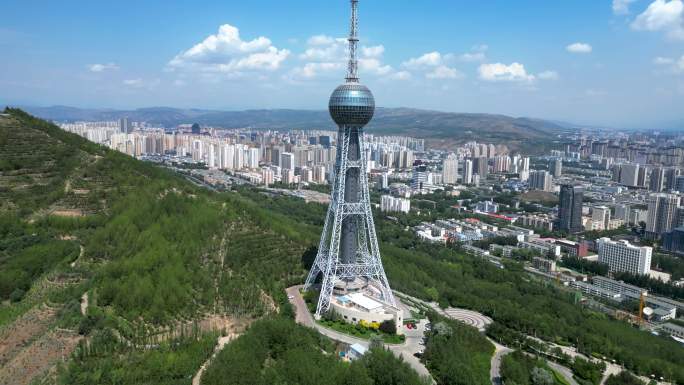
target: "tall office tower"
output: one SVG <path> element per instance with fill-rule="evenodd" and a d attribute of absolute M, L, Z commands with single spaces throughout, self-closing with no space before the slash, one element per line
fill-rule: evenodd
<path fill-rule="evenodd" d="M 295 169 L 295 160 L 294 155 L 293 153 L 283 152 L 281 156 L 280 166 L 284 169 L 288 169 L 293 170 Z"/>
<path fill-rule="evenodd" d="M 558 158 L 553 161 L 553 176 L 556 178 L 560 177 L 562 174 L 562 159 Z"/>
<path fill-rule="evenodd" d="M 373 117 L 375 106 L 374 98 L 370 90 L 359 82 L 357 74 L 357 0 L 351 0 L 352 11 L 349 44 L 349 56 L 346 82 L 334 90 L 329 101 L 329 113 L 338 126 L 337 157 L 335 167 L 335 175 L 330 202 L 316 257 L 304 286 L 305 290 L 311 288 L 319 274 L 323 275 L 320 293 L 315 315 L 318 319 L 330 309 L 333 293 L 365 296 L 370 303 L 384 305 L 396 309 L 395 314 L 401 314 L 389 285 L 381 260 L 370 203 L 364 146 L 363 128 Z"/>
<path fill-rule="evenodd" d="M 620 177 L 619 182 L 626 186 L 634 187 L 638 186 L 639 164 L 623 164 L 620 168 Z"/>
<path fill-rule="evenodd" d="M 653 192 L 660 192 L 663 190 L 665 179 L 665 169 L 662 167 L 655 167 L 651 170 L 650 177 L 649 186 L 649 190 Z"/>
<path fill-rule="evenodd" d="M 530 169 L 530 158 L 528 157 L 524 157 L 521 161 L 520 179 L 523 181 L 527 181 L 529 179 Z"/>
<path fill-rule="evenodd" d="M 454 154 L 450 154 L 447 158 L 443 160 L 442 167 L 442 171 L 443 183 L 448 184 L 456 184 L 458 175 L 458 159 Z"/>
<path fill-rule="evenodd" d="M 598 255 L 598 262 L 607 264 L 610 272 L 626 272 L 644 275 L 650 272 L 652 252 L 652 247 L 640 247 L 630 244 L 627 240 L 613 241 L 609 238 L 603 238 L 597 239 Z"/>
<path fill-rule="evenodd" d="M 200 125 L 197 123 L 193 123 L 191 127 L 191 133 L 194 134 L 200 134 L 201 130 Z"/>
<path fill-rule="evenodd" d="M 530 173 L 529 184 L 529 188 L 535 190 L 551 191 L 553 186 L 552 183 L 552 178 L 549 172 L 544 170 L 534 170 Z"/>
<path fill-rule="evenodd" d="M 560 190 L 559 211 L 559 229 L 565 231 L 572 233 L 582 232 L 582 212 L 583 188 L 579 186 L 566 185 L 562 185 Z"/>
<path fill-rule="evenodd" d="M 466 184 L 470 184 L 472 183 L 473 175 L 473 164 L 472 160 L 469 160 L 469 159 L 464 161 L 463 172 L 463 183 Z"/>
<path fill-rule="evenodd" d="M 675 188 L 677 175 L 678 177 L 681 173 L 681 170 L 679 168 L 673 167 L 671 168 L 666 169 L 665 174 L 665 187 L 664 187 L 666 191 L 674 190 Z"/>
<path fill-rule="evenodd" d="M 605 206 L 595 206 L 592 210 L 592 221 L 597 225 L 595 229 L 604 230 L 608 229 L 609 223 L 611 219 L 611 212 L 609 208 Z"/>
<path fill-rule="evenodd" d="M 679 205 L 680 198 L 677 194 L 657 193 L 652 193 L 648 199 L 648 214 L 646 224 L 646 233 L 652 238 L 657 238 L 664 233 L 671 231 L 676 217 L 676 211 Z"/>
<path fill-rule="evenodd" d="M 426 166 L 421 165 L 421 166 L 414 167 L 411 180 L 411 188 L 415 190 L 422 190 L 431 184 L 430 176 L 430 172 L 428 171 Z"/>
<path fill-rule="evenodd" d="M 121 133 L 130 133 L 131 131 L 131 127 L 130 125 L 127 117 L 126 117 L 119 119 L 119 129 Z"/>

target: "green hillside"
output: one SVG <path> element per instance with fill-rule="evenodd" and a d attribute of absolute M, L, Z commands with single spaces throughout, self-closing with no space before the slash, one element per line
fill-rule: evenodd
<path fill-rule="evenodd" d="M 65 383 L 137 383 L 149 374 L 152 383 L 189 383 L 188 373 L 194 373 L 212 350 L 217 332 L 243 330 L 253 319 L 279 312 L 286 301 L 284 287 L 302 280 L 305 273 L 300 263 L 301 255 L 312 241 L 289 229 L 289 225 L 236 194 L 216 194 L 197 187 L 164 170 L 94 144 L 16 109 L 0 117 L 0 254 L 0 378 L 30 379 L 43 379 Z M 165 374 L 154 367 L 159 361 L 184 358 L 186 363 Z M 63 354 L 74 358 L 56 373 L 53 369 Z"/>

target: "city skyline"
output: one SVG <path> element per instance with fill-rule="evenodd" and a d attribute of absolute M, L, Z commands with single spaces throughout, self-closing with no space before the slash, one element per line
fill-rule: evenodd
<path fill-rule="evenodd" d="M 684 7 L 681 0 L 612 1 L 548 4 L 542 2 L 474 4 L 431 2 L 398 5 L 385 2 L 369 2 L 361 5 L 369 26 L 361 28 L 360 68 L 368 85 L 376 89 L 380 107 L 404 106 L 455 112 L 481 112 L 534 117 L 621 128 L 675 129 L 683 119 L 675 101 L 684 91 L 683 71 Z M 130 108 L 166 105 L 175 107 L 235 110 L 254 108 L 288 108 L 323 109 L 326 90 L 333 88 L 344 65 L 344 40 L 346 23 L 338 17 L 348 2 L 281 4 L 265 1 L 260 5 L 205 3 L 202 8 L 180 3 L 164 8 L 152 2 L 133 8 L 127 3 L 91 5 L 77 2 L 58 7 L 46 3 L 38 12 L 17 1 L 6 6 L 7 19 L 0 25 L 0 46 L 10 59 L 0 64 L 0 102 L 25 105 L 72 105 L 82 107 Z M 307 23 L 290 23 L 293 18 L 305 19 Z"/>

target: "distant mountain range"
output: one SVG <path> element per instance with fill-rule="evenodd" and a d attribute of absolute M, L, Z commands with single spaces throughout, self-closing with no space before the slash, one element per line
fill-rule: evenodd
<path fill-rule="evenodd" d="M 508 144 L 511 148 L 522 147 L 540 141 L 547 142 L 554 139 L 559 133 L 569 128 L 556 122 L 529 118 L 516 118 L 503 115 L 467 113 L 453 113 L 405 108 L 378 108 L 372 122 L 368 127 L 369 131 L 378 134 L 389 134 L 406 135 L 425 139 L 434 146 L 448 146 L 468 140 L 474 140 Z M 228 128 L 283 129 L 336 129 L 326 110 L 296 110 L 286 109 L 227 111 L 157 107 L 132 110 L 84 109 L 62 106 L 22 108 L 41 118 L 56 121 L 79 121 L 116 120 L 125 116 L 134 121 L 144 121 L 173 128 L 179 124 L 196 122 L 200 124 Z"/>

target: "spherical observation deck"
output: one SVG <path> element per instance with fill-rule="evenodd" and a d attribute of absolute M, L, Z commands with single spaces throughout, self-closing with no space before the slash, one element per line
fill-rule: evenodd
<path fill-rule="evenodd" d="M 375 105 L 374 97 L 369 89 L 364 85 L 357 83 L 350 82 L 338 86 L 333 92 L 329 101 L 329 111 L 332 118 L 338 126 L 365 126 L 372 118 L 374 113 Z"/>

